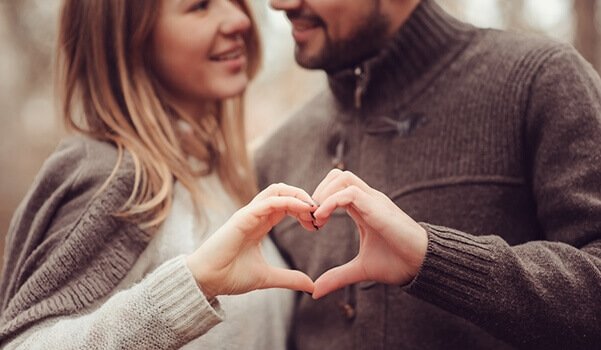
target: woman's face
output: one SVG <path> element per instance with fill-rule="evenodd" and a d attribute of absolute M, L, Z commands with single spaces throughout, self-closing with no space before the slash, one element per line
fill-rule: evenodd
<path fill-rule="evenodd" d="M 181 108 L 194 108 L 206 100 L 218 100 L 238 95 L 244 90 L 248 83 L 246 46 L 243 38 L 250 29 L 251 23 L 238 1 L 234 0 L 162 0 L 160 13 L 152 35 L 152 50 L 153 68 L 161 81 Z"/>

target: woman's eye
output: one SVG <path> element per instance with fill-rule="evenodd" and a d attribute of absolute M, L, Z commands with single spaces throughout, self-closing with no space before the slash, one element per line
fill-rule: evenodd
<path fill-rule="evenodd" d="M 195 3 L 195 4 L 191 6 L 190 11 L 202 11 L 207 10 L 210 2 L 210 0 L 202 0 Z"/>

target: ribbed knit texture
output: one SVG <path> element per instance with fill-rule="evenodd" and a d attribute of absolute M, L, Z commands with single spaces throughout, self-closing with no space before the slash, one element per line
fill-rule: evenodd
<path fill-rule="evenodd" d="M 406 213 L 426 227 L 429 235 L 428 253 L 418 277 L 409 285 L 402 288 L 365 282 L 339 290 L 317 301 L 302 295 L 298 305 L 291 341 L 298 350 L 324 348 L 331 349 L 568 348 L 595 349 L 601 341 L 601 206 L 601 84 L 598 74 L 569 46 L 538 37 L 493 30 L 477 29 L 451 18 L 431 0 L 423 0 L 386 49 L 377 56 L 328 77 L 331 89 L 320 94 L 278 131 L 257 153 L 260 186 L 282 181 L 312 192 L 336 162 L 343 165 L 375 188 L 387 194 Z M 293 266 L 316 278 L 329 268 L 351 261 L 358 251 L 358 234 L 348 216 L 337 212 L 317 235 L 308 235 L 291 220 L 275 228 L 272 237 Z M 357 109 L 357 86 L 365 89 Z"/>
<path fill-rule="evenodd" d="M 176 343 L 178 347 L 206 332 L 222 320 L 225 315 L 216 313 L 214 309 L 219 309 L 217 299 L 214 299 L 210 305 L 205 297 L 199 297 L 200 292 L 189 269 L 185 268 L 184 257 L 179 257 L 165 264 L 156 273 L 156 278 L 150 279 L 150 298 L 153 302 L 153 310 L 158 310 L 157 314 L 163 317 L 166 325 L 171 325 L 176 337 Z"/>
<path fill-rule="evenodd" d="M 21 329 L 47 317 L 71 314 L 83 309 L 109 293 L 125 275 L 151 237 L 136 226 L 113 217 L 110 213 L 116 213 L 126 201 L 133 186 L 133 162 L 127 154 L 123 157 L 121 166 L 104 192 L 94 195 L 112 171 L 118 158 L 116 149 L 110 145 L 78 138 L 72 138 L 62 144 L 56 152 L 46 161 L 35 182 L 13 218 L 7 238 L 0 294 L 2 305 L 0 328 L 0 342 Z M 97 147 L 88 147 L 88 142 L 94 142 Z"/>
<path fill-rule="evenodd" d="M 23 281 L 22 285 L 15 285 L 16 295 L 5 294 L 14 316 L 5 323 L 10 314 L 3 314 L 2 327 L 17 325 L 1 340 L 3 349 L 192 349 L 201 348 L 224 349 L 246 347 L 250 349 L 283 348 L 290 323 L 293 291 L 273 289 L 257 291 L 240 296 L 222 296 L 223 304 L 215 300 L 210 304 L 199 289 L 194 278 L 186 265 L 184 256 L 193 252 L 202 242 L 228 219 L 238 206 L 224 188 L 216 174 L 198 178 L 197 186 L 212 199 L 203 206 L 203 218 L 197 217 L 187 190 L 179 182 L 174 185 L 172 209 L 164 222 L 153 234 L 147 245 L 148 234 L 138 236 L 128 230 L 130 223 L 113 219 L 112 214 L 130 194 L 133 164 L 129 158 L 123 163 L 114 179 L 120 182 L 95 196 L 117 161 L 115 146 L 86 138 L 76 137 L 64 141 L 46 163 L 33 187 L 35 195 L 27 197 L 22 208 L 35 208 L 35 216 L 49 219 L 36 221 L 11 232 L 11 241 L 16 245 L 8 247 L 8 256 L 22 256 L 26 254 L 17 249 L 33 250 L 36 259 L 31 271 L 12 262 L 13 270 L 5 271 L 3 287 Z M 267 238 L 262 245 L 262 252 L 267 262 L 276 267 L 286 267 L 272 242 Z M 115 249 L 116 257 L 99 266 L 95 266 L 103 254 L 112 255 L 102 249 Z M 60 290 L 52 294 L 43 294 L 49 284 Z M 19 209 L 15 218 L 30 214 L 28 210 Z M 226 311 L 229 320 L 214 328 L 224 317 Z M 26 309 L 32 300 L 36 300 L 34 308 Z M 68 252 L 68 260 L 57 253 Z M 45 236 L 38 242 L 37 231 Z M 77 304 L 70 308 L 72 300 L 78 300 Z M 57 264 L 53 260 L 55 256 L 61 259 Z M 248 326 L 249 319 L 257 323 Z M 127 238 L 120 234 L 133 234 Z M 25 246 L 16 242 L 29 242 Z M 110 280 L 105 276 L 118 276 Z"/>
<path fill-rule="evenodd" d="M 224 319 L 216 299 L 211 305 L 202 295 L 191 273 L 186 266 L 184 255 L 166 262 L 137 285 L 128 290 L 117 293 L 90 314 L 70 315 L 62 319 L 54 319 L 48 324 L 41 324 L 38 331 L 35 328 L 7 345 L 7 349 L 130 349 L 177 349 L 209 330 Z"/>
<path fill-rule="evenodd" d="M 73 349 L 177 349 L 204 334 L 224 318 L 217 300 L 210 305 L 198 287 L 182 256 L 165 262 L 136 285 L 113 295 L 152 237 L 136 225 L 111 215 L 119 211 L 131 193 L 134 177 L 131 155 L 125 153 L 119 167 L 104 190 L 98 192 L 117 164 L 118 156 L 115 146 L 83 137 L 73 137 L 65 140 L 44 164 L 30 191 L 16 213 L 8 235 L 1 289 L 2 311 L 0 327 L 0 345 L 18 349 L 56 348 Z"/>

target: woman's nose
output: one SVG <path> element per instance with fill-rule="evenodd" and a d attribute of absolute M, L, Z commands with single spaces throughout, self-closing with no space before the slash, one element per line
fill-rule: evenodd
<path fill-rule="evenodd" d="M 248 31 L 251 25 L 250 19 L 239 4 L 235 1 L 226 1 L 226 6 L 228 12 L 221 26 L 221 30 L 225 35 L 239 34 Z"/>

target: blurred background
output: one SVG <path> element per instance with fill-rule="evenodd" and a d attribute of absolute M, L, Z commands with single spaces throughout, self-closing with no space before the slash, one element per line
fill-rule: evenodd
<path fill-rule="evenodd" d="M 24 195 L 45 158 L 51 153 L 64 133 L 55 114 L 52 91 L 52 64 L 58 11 L 61 0 L 0 0 L 0 129 L 0 257 L 3 251 L 4 236 L 15 208 Z M 441 5 L 458 18 L 478 26 L 539 33 L 559 41 L 572 43 L 597 70 L 601 73 L 601 0 L 438 0 Z M 309 72 L 296 67 L 293 58 L 293 46 L 289 25 L 284 16 L 269 9 L 266 0 L 248 0 L 253 3 L 264 41 L 264 70 L 249 88 L 247 134 L 253 149 L 298 108 L 325 86 L 325 76 L 319 72 Z"/>

